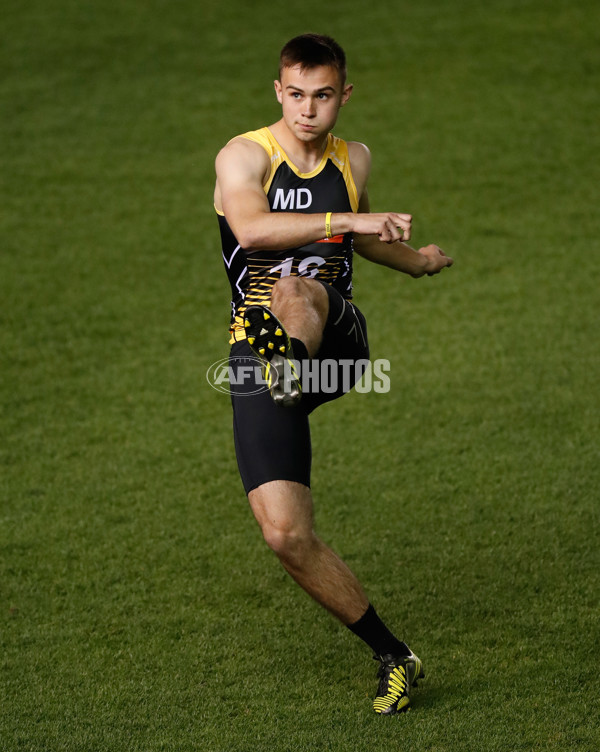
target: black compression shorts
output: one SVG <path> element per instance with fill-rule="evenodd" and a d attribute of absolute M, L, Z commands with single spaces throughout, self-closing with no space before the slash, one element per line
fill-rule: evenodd
<path fill-rule="evenodd" d="M 301 379 L 303 390 L 299 404 L 293 407 L 283 407 L 274 403 L 263 381 L 257 359 L 245 340 L 232 344 L 229 361 L 235 449 L 240 472 L 246 493 L 269 481 L 278 480 L 294 481 L 310 487 L 311 445 L 308 415 L 319 405 L 337 398 L 352 388 L 368 366 L 369 351 L 365 318 L 357 308 L 329 285 L 322 283 L 329 296 L 329 311 L 321 345 L 315 358 L 309 362 L 306 348 L 300 340 L 292 339 L 295 359 L 304 365 Z"/>

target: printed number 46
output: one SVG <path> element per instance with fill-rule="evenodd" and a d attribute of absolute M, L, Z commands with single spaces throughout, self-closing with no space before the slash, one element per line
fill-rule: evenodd
<path fill-rule="evenodd" d="M 318 274 L 319 267 L 325 264 L 325 259 L 318 256 L 311 256 L 302 260 L 298 266 L 298 275 L 313 278 Z M 270 273 L 275 273 L 280 272 L 280 277 L 291 276 L 294 259 L 293 257 L 288 257 L 280 264 L 270 269 Z"/>

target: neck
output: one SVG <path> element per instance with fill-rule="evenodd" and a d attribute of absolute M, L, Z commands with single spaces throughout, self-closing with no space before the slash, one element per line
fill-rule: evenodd
<path fill-rule="evenodd" d="M 328 133 L 314 140 L 306 141 L 298 139 L 288 128 L 283 119 L 268 127 L 274 137 L 285 151 L 287 155 L 301 172 L 309 172 L 316 168 L 320 162 L 326 149 L 328 141 Z"/>

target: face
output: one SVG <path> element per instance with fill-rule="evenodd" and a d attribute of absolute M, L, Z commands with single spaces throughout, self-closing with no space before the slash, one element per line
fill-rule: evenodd
<path fill-rule="evenodd" d="M 340 109 L 348 100 L 352 91 L 352 85 L 343 85 L 338 71 L 330 66 L 322 66 L 303 70 L 299 65 L 291 68 L 284 68 L 281 73 L 281 81 L 274 81 L 277 98 L 281 105 L 284 122 L 293 135 L 301 141 L 308 142 L 320 140 L 334 127 Z"/>

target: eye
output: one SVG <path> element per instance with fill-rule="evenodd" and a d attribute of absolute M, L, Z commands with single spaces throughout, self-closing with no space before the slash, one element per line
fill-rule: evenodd
<path fill-rule="evenodd" d="M 328 94 L 324 92 L 322 92 L 318 94 L 318 98 L 321 100 L 325 100 L 328 99 Z"/>

